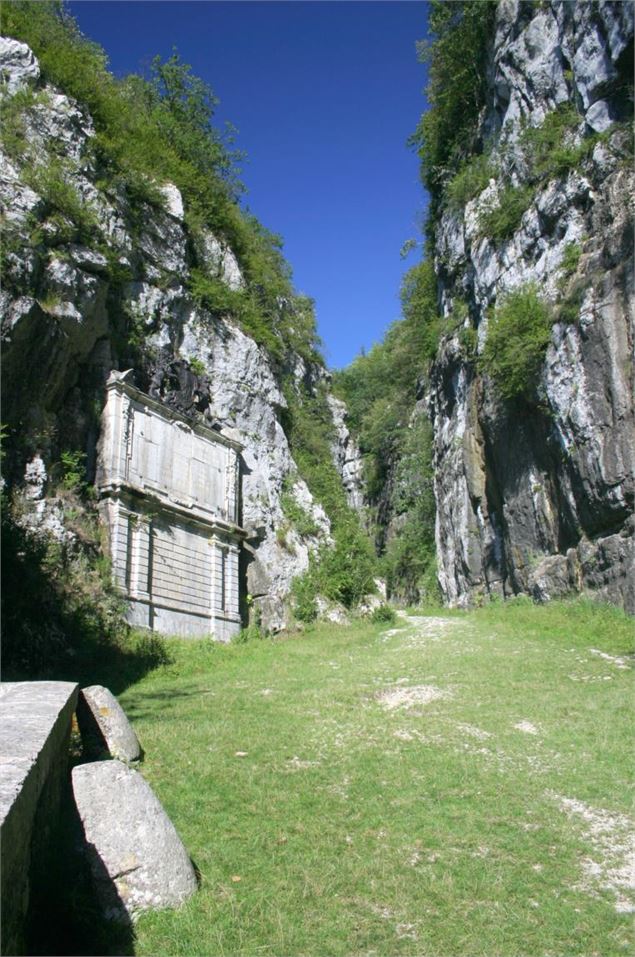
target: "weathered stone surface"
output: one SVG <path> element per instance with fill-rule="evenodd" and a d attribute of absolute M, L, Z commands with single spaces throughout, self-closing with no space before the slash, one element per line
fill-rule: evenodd
<path fill-rule="evenodd" d="M 134 762 L 141 759 L 142 751 L 137 736 L 120 704 L 111 692 L 103 686 L 93 685 L 82 689 L 79 698 L 77 715 L 83 742 L 84 748 L 90 752 L 91 746 L 100 752 L 105 748 L 111 756 L 125 762 Z"/>
<path fill-rule="evenodd" d="M 176 831 L 155 794 L 139 773 L 116 760 L 81 765 L 73 769 L 72 778 L 74 795 L 86 839 L 86 849 L 97 893 L 105 914 L 109 919 L 122 920 L 143 910 L 178 906 L 196 891 L 197 883 L 193 865 Z"/>
<path fill-rule="evenodd" d="M 200 238 L 189 234 L 184 220 L 182 197 L 174 184 L 157 184 L 165 201 L 164 210 L 149 205 L 132 213 L 125 190 L 113 183 L 104 189 L 92 164 L 90 141 L 95 132 L 90 116 L 73 100 L 49 85 L 42 85 L 25 118 L 27 137 L 36 154 L 44 158 L 51 152 L 65 156 L 65 176 L 87 210 L 95 214 L 95 250 L 59 235 L 57 219 L 47 216 L 45 200 L 28 185 L 21 160 L 0 162 L 0 199 L 11 225 L 12 248 L 7 248 L 2 305 L 3 419 L 26 435 L 64 435 L 64 447 L 87 450 L 89 463 L 94 463 L 97 439 L 93 413 L 103 402 L 103 390 L 111 372 L 129 364 L 120 344 L 132 327 L 144 344 L 144 357 L 135 368 L 137 386 L 168 407 L 222 430 L 233 429 L 244 446 L 241 525 L 262 530 L 251 544 L 258 566 L 254 591 L 262 626 L 275 631 L 289 622 L 288 598 L 293 578 L 307 569 L 311 552 L 330 537 L 330 521 L 299 478 L 283 425 L 286 402 L 279 385 L 279 373 L 265 352 L 235 324 L 196 305 L 188 290 L 188 243 L 197 241 L 200 263 L 235 291 L 246 286 L 238 258 L 225 240 L 208 232 Z M 319 532 L 306 537 L 290 528 L 282 545 L 278 531 L 285 521 L 280 497 L 291 478 L 295 493 Z M 3 64 L 8 79 L 4 95 L 13 95 L 26 63 L 35 79 L 40 68 L 29 49 L 20 43 Z M 356 455 L 337 422 L 339 451 L 333 455 L 341 466 L 350 501 L 358 501 Z M 322 368 L 292 355 L 286 358 L 309 389 L 317 388 L 326 375 Z M 47 506 L 46 493 L 29 507 L 34 523 L 48 521 L 61 541 L 64 531 L 57 528 L 58 514 Z M 128 282 L 113 282 L 113 261 L 134 277 Z M 31 241 L 34 218 L 46 239 L 36 250 Z M 55 458 L 46 445 L 38 452 L 46 470 Z M 26 460 L 16 470 L 18 478 L 24 475 Z M 166 628 L 182 627 L 171 618 Z M 267 580 L 267 594 L 259 594 Z"/>
<path fill-rule="evenodd" d="M 40 74 L 39 63 L 30 49 L 27 45 L 14 39 L 0 37 L 0 77 L 8 93 L 13 94 L 27 86 L 32 85 L 39 79 Z"/>
<path fill-rule="evenodd" d="M 240 445 L 218 431 L 182 415 L 149 398 L 131 385 L 128 374 L 113 373 L 108 382 L 98 457 L 97 488 L 102 495 L 101 514 L 108 522 L 113 575 L 128 600 L 128 620 L 136 625 L 186 637 L 212 636 L 226 642 L 240 630 L 239 589 L 239 558 L 242 530 L 238 527 L 240 488 Z"/>
<path fill-rule="evenodd" d="M 351 508 L 359 511 L 363 509 L 365 486 L 363 475 L 363 459 L 359 448 L 346 423 L 346 407 L 344 403 L 330 394 L 327 399 L 333 420 L 335 431 L 335 437 L 332 447 L 333 460 L 341 476 L 348 502 Z"/>
<path fill-rule="evenodd" d="M 632 580 L 635 548 L 631 521 L 635 479 L 635 415 L 633 405 L 633 175 L 619 154 L 622 61 L 633 34 L 633 4 L 524 4 L 508 0 L 498 5 L 490 101 L 483 122 L 483 135 L 508 142 L 503 159 L 521 185 L 527 173 L 518 143 L 519 119 L 535 127 L 562 101 L 579 101 L 588 127 L 610 134 L 579 167 L 536 187 L 532 203 L 512 236 L 497 244 L 480 235 L 478 211 L 500 193 L 496 179 L 461 214 L 443 213 L 437 230 L 437 262 L 444 313 L 451 314 L 457 296 L 467 299 L 481 354 L 487 339 L 487 311 L 507 292 L 532 281 L 555 310 L 565 288 L 582 290 L 576 322 L 555 322 L 534 403 L 503 403 L 493 385 L 465 355 L 457 333 L 444 341 L 434 367 L 428 400 L 435 431 L 435 486 L 440 583 L 449 603 L 463 605 L 481 594 L 531 593 L 542 600 L 582 589 L 635 611 Z M 567 278 L 562 261 L 571 243 L 582 251 L 575 274 Z"/>
<path fill-rule="evenodd" d="M 25 924 L 32 884 L 39 870 L 46 868 L 52 849 L 52 840 L 63 789 L 68 773 L 68 749 L 72 716 L 77 699 L 78 686 L 70 682 L 43 681 L 33 682 L 4 683 L 0 688 L 0 833 L 1 855 L 2 954 L 24 953 Z"/>

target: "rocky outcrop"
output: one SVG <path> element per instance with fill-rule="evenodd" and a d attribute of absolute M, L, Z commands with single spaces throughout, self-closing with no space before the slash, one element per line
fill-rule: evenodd
<path fill-rule="evenodd" d="M 359 447 L 346 422 L 346 404 L 332 395 L 328 395 L 327 400 L 333 420 L 334 428 L 334 439 L 332 445 L 332 456 L 337 469 L 342 479 L 348 503 L 350 507 L 358 511 L 362 510 L 365 504 L 364 493 L 363 460 Z"/>
<path fill-rule="evenodd" d="M 104 183 L 97 174 L 92 118 L 74 101 L 41 80 L 37 60 L 25 44 L 9 39 L 0 41 L 0 71 L 4 79 L 2 93 L 8 104 L 18 90 L 25 97 L 19 120 L 23 145 L 1 158 L 0 199 L 6 215 L 4 285 L 1 295 L 3 350 L 3 417 L 18 452 L 7 466 L 13 483 L 23 481 L 26 467 L 35 522 L 46 513 L 50 522 L 51 467 L 64 449 L 84 450 L 89 478 L 93 476 L 105 382 L 112 370 L 133 367 L 136 385 L 163 403 L 220 429 L 232 430 L 244 447 L 241 524 L 249 531 L 244 572 L 251 604 L 260 607 L 260 621 L 266 628 L 279 629 L 288 619 L 286 603 L 292 579 L 308 567 L 310 552 L 329 539 L 330 521 L 298 474 L 283 424 L 287 402 L 281 390 L 279 373 L 268 353 L 230 319 L 199 306 L 189 291 L 193 237 L 185 221 L 182 197 L 174 184 L 159 185 L 162 207 L 130 196 L 118 182 Z M 208 231 L 196 237 L 199 265 L 235 292 L 246 286 L 239 262 L 228 243 Z M 333 407 L 334 427 L 342 441 L 335 456 L 341 464 L 350 501 L 358 501 L 353 448 L 344 431 L 342 409 Z M 291 526 L 281 538 L 283 485 L 312 519 L 313 534 L 303 536 Z M 308 378 L 317 383 L 325 377 L 318 363 Z M 57 194 L 51 194 L 51 168 L 55 173 Z M 56 528 L 57 538 L 63 539 L 63 527 Z M 60 195 L 70 209 L 60 208 Z M 60 526 L 64 516 L 53 515 Z"/>
<path fill-rule="evenodd" d="M 528 593 L 542 599 L 582 590 L 635 611 L 633 515 L 635 428 L 633 405 L 633 178 L 630 160 L 624 158 L 625 83 L 632 80 L 633 5 L 609 2 L 524 4 L 509 0 L 499 3 L 490 81 L 490 98 L 480 131 L 493 142 L 498 167 L 485 190 L 460 213 L 443 211 L 437 228 L 436 261 L 444 316 L 456 314 L 459 299 L 468 305 L 463 326 L 444 338 L 432 374 L 429 402 L 435 433 L 436 536 L 442 589 L 450 605 L 465 605 L 482 595 Z M 531 282 L 554 311 L 551 338 L 533 399 L 504 400 L 481 364 L 491 308 L 509 292 Z M 555 172 L 545 181 L 532 181 L 520 141 L 523 126 L 537 128 L 561 103 L 574 103 L 580 115 L 571 144 L 596 134 L 591 152 L 572 168 Z M 482 234 L 481 211 L 500 201 L 502 174 L 516 187 L 532 184 L 533 194 L 518 226 L 501 241 Z M 473 330 L 476 351 L 469 355 L 464 330 Z M 557 308 L 565 299 L 571 307 L 565 322 Z M 575 264 L 565 259 L 571 247 L 578 251 Z"/>

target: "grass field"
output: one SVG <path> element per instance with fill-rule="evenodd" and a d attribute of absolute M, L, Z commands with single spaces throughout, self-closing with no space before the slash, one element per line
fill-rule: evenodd
<path fill-rule="evenodd" d="M 169 642 L 173 662 L 150 673 L 120 696 L 147 753 L 142 771 L 163 802 L 201 874 L 201 891 L 180 910 L 145 915 L 137 922 L 133 952 L 146 955 L 502 955 L 607 955 L 633 953 L 633 621 L 611 609 L 586 603 L 542 605 L 514 602 L 465 613 L 402 616 L 396 625 L 320 626 L 301 637 L 224 647 L 209 643 Z"/>

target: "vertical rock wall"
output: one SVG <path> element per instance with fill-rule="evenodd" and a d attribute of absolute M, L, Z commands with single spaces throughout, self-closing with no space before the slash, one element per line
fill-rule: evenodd
<path fill-rule="evenodd" d="M 134 384 L 162 403 L 215 428 L 229 429 L 243 446 L 241 523 L 249 533 L 241 577 L 264 626 L 277 630 L 286 622 L 291 581 L 308 567 L 310 552 L 329 539 L 331 522 L 299 476 L 283 423 L 287 402 L 281 390 L 280 375 L 266 351 L 228 318 L 214 316 L 195 302 L 188 289 L 192 242 L 178 188 L 163 184 L 163 208 L 137 202 L 135 208 L 120 185 L 99 182 L 91 142 L 95 134 L 91 117 L 73 100 L 41 80 L 38 62 L 26 44 L 0 37 L 0 74 L 7 106 L 16 94 L 30 94 L 22 114 L 27 151 L 21 156 L 3 156 L 0 168 L 0 199 L 5 215 L 4 283 L 0 301 L 3 342 L 3 419 L 20 454 L 9 463 L 13 481 L 20 481 L 30 460 L 41 464 L 44 477 L 37 494 L 43 513 L 51 465 L 65 448 L 85 450 L 90 473 L 94 466 L 105 383 L 111 371 L 134 365 Z M 33 157 L 64 156 L 64 178 L 81 205 L 93 212 L 97 223 L 91 235 L 80 237 L 72 223 L 51 212 L 45 196 L 29 183 Z M 235 291 L 245 284 L 238 260 L 228 245 L 207 232 L 199 252 L 205 269 Z M 333 404 L 333 431 L 339 438 L 332 451 L 352 503 L 359 501 L 358 479 L 339 404 Z M 285 488 L 311 518 L 315 533 L 303 536 L 291 526 L 280 536 L 284 518 L 281 501 Z M 317 384 L 328 376 L 317 362 L 307 377 Z M 288 355 L 287 363 L 303 362 L 299 356 Z"/>
<path fill-rule="evenodd" d="M 560 103 L 573 103 L 581 115 L 575 141 L 596 133 L 593 150 L 577 167 L 539 184 L 514 234 L 497 243 L 479 230 L 479 212 L 497 202 L 502 188 L 498 175 L 460 214 L 446 209 L 437 225 L 436 258 L 444 316 L 451 317 L 459 299 L 468 304 L 468 317 L 463 324 L 477 340 L 476 354 L 468 355 L 461 328 L 443 339 L 433 371 L 428 403 L 434 426 L 437 515 L 436 536 L 442 589 L 450 605 L 465 605 L 480 595 L 528 593 L 543 599 L 582 589 L 635 611 L 633 508 L 635 425 L 633 405 L 633 161 L 624 158 L 624 145 L 633 135 L 623 124 L 633 112 L 626 85 L 632 78 L 633 3 L 527 3 L 505 0 L 498 5 L 488 104 L 480 129 L 507 177 L 517 187 L 528 183 L 528 172 L 519 143 L 523 125 L 537 128 Z M 578 291 L 574 321 L 555 321 L 534 402 L 504 401 L 480 364 L 491 308 L 509 292 L 531 282 L 551 305 L 562 299 L 562 288 Z M 564 254 L 573 244 L 581 250 L 572 276 Z"/>

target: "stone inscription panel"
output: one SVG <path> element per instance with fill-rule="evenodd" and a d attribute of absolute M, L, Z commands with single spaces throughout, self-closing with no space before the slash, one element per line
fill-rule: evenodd
<path fill-rule="evenodd" d="M 229 520 L 236 520 L 234 515 L 228 516 L 228 486 L 234 478 L 231 473 L 235 460 L 233 449 L 209 441 L 181 424 L 167 419 L 133 401 L 128 414 L 128 434 L 125 482 L 166 495 L 174 502 L 187 505 L 194 504 Z"/>

